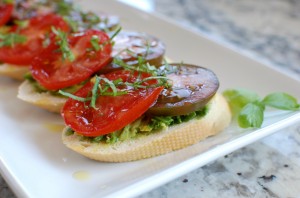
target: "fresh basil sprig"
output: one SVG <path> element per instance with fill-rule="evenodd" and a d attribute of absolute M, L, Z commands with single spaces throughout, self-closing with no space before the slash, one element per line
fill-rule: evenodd
<path fill-rule="evenodd" d="M 251 91 L 243 89 L 231 89 L 223 92 L 223 94 L 227 100 L 233 114 L 233 117 L 237 119 L 239 126 L 243 128 L 260 128 L 263 122 L 265 107 L 267 106 L 283 110 L 289 110 L 293 111 L 300 110 L 300 105 L 297 101 L 297 99 L 290 95 L 286 93 L 281 92 L 277 92 L 269 94 L 262 99 L 259 96 L 259 95 Z"/>

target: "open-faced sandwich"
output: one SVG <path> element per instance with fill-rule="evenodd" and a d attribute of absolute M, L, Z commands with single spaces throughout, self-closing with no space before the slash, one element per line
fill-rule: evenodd
<path fill-rule="evenodd" d="M 110 31 L 112 31 L 119 26 L 119 19 L 117 16 L 100 13 L 97 15 L 91 12 L 83 12 L 76 8 L 71 1 L 59 0 L 53 1 L 47 0 L 43 1 L 29 0 L 4 0 L 0 2 L 0 75 L 7 76 L 20 80 L 24 80 L 24 75 L 29 72 L 29 67 L 33 58 L 36 56 L 48 45 L 52 27 L 65 32 L 76 32 L 91 29 Z"/>
<path fill-rule="evenodd" d="M 109 16 L 102 13 L 98 16 L 90 12 L 83 12 L 74 8 L 73 4 L 68 1 L 60 0 L 58 2 L 44 1 L 38 3 L 6 0 L 2 6 L 8 12 L 0 21 L 0 74 L 22 79 L 25 73 L 25 81 L 19 86 L 18 97 L 23 100 L 53 112 L 60 112 L 67 126 L 62 135 L 63 142 L 66 146 L 79 153 L 92 159 L 109 162 L 120 162 L 138 160 L 163 154 L 189 146 L 218 133 L 228 126 L 231 120 L 231 113 L 227 103 L 223 96 L 217 92 L 219 87 L 219 80 L 211 70 L 199 66 L 184 64 L 168 64 L 164 59 L 165 47 L 162 41 L 145 33 L 129 31 L 121 31 Z"/>
<path fill-rule="evenodd" d="M 91 30 L 87 30 L 80 33 L 73 33 L 66 37 L 62 32 L 56 31 L 56 39 L 46 48 L 32 61 L 30 69 L 31 73 L 27 76 L 25 81 L 19 86 L 18 97 L 24 101 L 28 102 L 53 112 L 60 112 L 63 105 L 68 99 L 57 92 L 60 90 L 73 93 L 95 74 L 103 74 L 122 69 L 120 65 L 120 61 L 130 65 L 136 65 L 140 62 L 148 63 L 152 65 L 158 66 L 162 64 L 165 51 L 165 46 L 160 40 L 148 34 L 136 32 L 118 31 L 109 38 L 107 34 L 103 32 L 99 35 L 101 31 Z M 106 39 L 99 39 L 103 37 Z"/>
<path fill-rule="evenodd" d="M 148 64 L 140 67 L 130 67 L 95 77 L 70 97 L 64 106 L 62 114 L 67 126 L 62 135 L 63 141 L 66 146 L 83 155 L 95 160 L 111 162 L 120 162 L 138 160 L 164 154 L 196 143 L 208 137 L 218 133 L 228 126 L 231 120 L 231 114 L 227 103 L 223 96 L 217 93 L 219 82 L 215 74 L 208 69 L 192 65 L 182 64 L 173 64 L 162 66 L 158 70 L 144 67 Z"/>

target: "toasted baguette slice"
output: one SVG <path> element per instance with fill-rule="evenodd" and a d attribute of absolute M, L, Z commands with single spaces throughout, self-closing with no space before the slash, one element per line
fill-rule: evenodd
<path fill-rule="evenodd" d="M 17 66 L 9 64 L 2 63 L 4 64 L 0 64 L 0 74 L 1 76 L 5 76 L 10 77 L 17 80 L 22 80 L 24 79 L 24 75 L 28 72 L 29 72 L 29 68 L 25 66 Z"/>
<path fill-rule="evenodd" d="M 231 121 L 231 113 L 227 103 L 221 94 L 216 94 L 208 105 L 209 105 L 209 109 L 206 115 L 200 119 L 194 119 L 184 123 L 172 126 L 165 130 L 145 136 L 112 144 L 98 143 L 92 143 L 89 141 L 82 140 L 82 136 L 75 133 L 72 135 L 67 135 L 67 127 L 63 130 L 62 139 L 64 144 L 71 149 L 89 158 L 100 161 L 111 162 L 121 162 L 132 161 L 157 156 L 192 145 L 208 137 L 218 133 L 228 126 Z"/>
<path fill-rule="evenodd" d="M 48 92 L 40 92 L 42 93 L 37 92 L 32 84 L 27 80 L 25 80 L 19 87 L 17 97 L 22 100 L 29 103 L 47 110 L 51 112 L 60 113 L 61 110 L 64 104 L 67 100 L 67 98 L 56 96 L 53 95 Z"/>

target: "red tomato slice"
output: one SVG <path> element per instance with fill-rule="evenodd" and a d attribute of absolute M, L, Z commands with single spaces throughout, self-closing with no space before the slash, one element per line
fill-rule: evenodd
<path fill-rule="evenodd" d="M 62 54 L 58 45 L 54 41 L 33 60 L 31 66 L 31 71 L 34 78 L 43 86 L 49 90 L 56 90 L 70 86 L 78 83 L 86 79 L 101 68 L 107 64 L 112 60 L 111 55 L 112 47 L 109 41 L 109 36 L 105 33 L 101 31 L 95 30 L 89 30 L 84 33 L 73 34 L 68 37 L 68 41 L 70 49 L 75 56 L 75 60 L 71 62 L 68 60 L 63 60 Z M 92 47 L 91 38 L 97 36 L 99 45 L 103 44 L 102 49 L 97 51 Z"/>
<path fill-rule="evenodd" d="M 12 14 L 14 6 L 12 5 L 14 4 L 8 3 L 7 4 L 3 3 L 1 4 L 0 2 L 0 26 L 5 25 L 9 20 Z"/>
<path fill-rule="evenodd" d="M 28 26 L 18 31 L 17 30 L 17 26 L 12 28 L 16 33 L 26 37 L 25 43 L 17 43 L 13 46 L 5 46 L 0 48 L 0 61 L 7 63 L 23 66 L 28 66 L 31 62 L 34 57 L 44 48 L 43 42 L 46 37 L 51 31 L 51 27 L 54 27 L 63 31 L 69 31 L 70 29 L 67 23 L 63 19 L 63 18 L 55 14 L 49 14 L 30 18 Z M 12 33 L 14 32 L 9 32 Z"/>
<path fill-rule="evenodd" d="M 149 109 L 152 104 L 156 101 L 160 93 L 163 89 L 163 87 L 159 87 L 143 89 L 132 89 L 128 88 L 128 94 L 116 96 L 99 96 L 96 102 L 96 109 L 88 106 L 89 102 L 84 103 L 70 98 L 65 104 L 62 111 L 62 115 L 67 125 L 77 132 L 85 136 L 89 136 L 94 137 L 110 133 L 121 129 L 138 118 Z M 131 82 L 135 81 L 136 77 L 132 77 L 132 73 L 122 70 L 124 71 L 117 71 L 105 75 L 105 77 L 111 80 L 115 80 L 120 78 L 124 81 Z M 89 82 L 74 94 L 77 96 L 82 97 L 86 97 L 90 96 L 93 83 Z M 156 84 L 158 80 L 149 80 L 147 85 Z M 143 74 L 142 77 L 150 76 L 147 74 Z M 137 77 L 137 74 L 133 75 Z"/>

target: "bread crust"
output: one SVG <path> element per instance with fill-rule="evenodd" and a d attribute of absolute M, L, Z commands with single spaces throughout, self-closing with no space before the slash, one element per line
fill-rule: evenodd
<path fill-rule="evenodd" d="M 72 135 L 66 135 L 67 127 L 63 130 L 62 137 L 63 143 L 69 148 L 89 158 L 100 161 L 109 162 L 122 162 L 138 160 L 152 157 L 164 154 L 176 150 L 181 149 L 198 142 L 210 136 L 212 136 L 220 132 L 230 124 L 231 120 L 231 112 L 225 99 L 222 95 L 217 93 L 212 99 L 209 104 L 209 110 L 205 116 L 200 119 L 194 119 L 184 123 L 172 126 L 165 130 L 145 136 L 140 136 L 140 137 L 122 142 L 118 142 L 114 144 L 97 143 L 93 143 L 86 141 L 80 141 L 81 136 L 75 133 Z"/>
<path fill-rule="evenodd" d="M 9 64 L 8 64 L 2 63 L 4 64 L 0 64 L 0 75 L 5 76 L 18 80 L 24 80 L 24 76 L 28 71 L 29 73 L 29 68 L 26 66 L 17 66 Z"/>
<path fill-rule="evenodd" d="M 40 92 L 42 93 L 37 92 L 32 84 L 27 80 L 26 80 L 19 86 L 18 90 L 18 94 L 17 97 L 22 100 L 49 111 L 51 112 L 60 113 L 63 106 L 67 100 L 67 98 L 56 96 L 53 95 L 48 92 Z"/>

